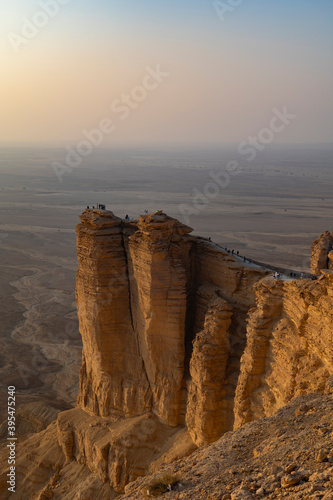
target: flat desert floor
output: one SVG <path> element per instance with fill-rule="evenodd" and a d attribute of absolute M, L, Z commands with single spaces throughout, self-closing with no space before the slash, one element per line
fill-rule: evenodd
<path fill-rule="evenodd" d="M 195 234 L 208 237 L 220 245 L 227 245 L 250 258 L 300 271 L 309 269 L 310 247 L 313 240 L 326 230 L 333 230 L 333 181 L 332 148 L 320 146 L 268 147 L 249 163 L 237 153 L 237 147 L 220 149 L 150 148 L 97 150 L 70 173 L 66 171 L 60 183 L 51 166 L 52 161 L 64 162 L 65 149 L 1 149 L 0 172 L 0 263 L 1 285 L 0 423 L 6 418 L 7 385 L 16 385 L 19 431 L 24 435 L 41 429 L 53 419 L 58 411 L 75 405 L 81 359 L 81 342 L 77 323 L 74 292 L 76 266 L 75 229 L 79 215 L 86 207 L 102 203 L 120 217 L 128 216 L 136 218 L 147 209 L 151 213 L 159 209 L 193 227 Z M 238 176 L 231 174 L 227 185 L 218 188 L 211 186 L 213 175 L 222 175 L 230 160 L 239 162 Z M 0 426 L 0 439 L 6 436 L 6 422 Z M 207 200 L 201 196 L 205 193 L 216 193 Z"/>

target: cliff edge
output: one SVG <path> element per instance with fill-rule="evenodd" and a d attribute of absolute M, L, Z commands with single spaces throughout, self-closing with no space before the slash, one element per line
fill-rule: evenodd
<path fill-rule="evenodd" d="M 333 269 L 333 232 L 325 231 L 318 239 L 314 241 L 311 247 L 311 262 L 310 266 L 312 274 L 320 275 L 322 269 Z"/>
<path fill-rule="evenodd" d="M 194 452 L 197 448 L 216 442 L 224 434 L 263 417 L 270 417 L 295 397 L 304 397 L 314 392 L 327 395 L 331 390 L 333 369 L 333 270 L 324 269 L 319 279 L 293 279 L 294 273 L 274 278 L 271 269 L 251 263 L 226 251 L 209 240 L 191 235 L 192 229 L 161 212 L 143 216 L 137 221 L 127 222 L 104 210 L 85 210 L 77 227 L 77 247 L 78 263 L 76 297 L 83 351 L 78 407 L 59 414 L 56 422 L 21 445 L 18 498 L 59 499 L 117 498 L 128 484 Z M 329 233 L 313 246 L 317 269 L 322 264 L 319 247 L 330 251 Z M 5 481 L 0 480 L 0 492 L 6 494 Z M 66 491 L 69 484 L 75 485 L 70 497 Z M 7 470 L 2 454 L 2 470 Z"/>

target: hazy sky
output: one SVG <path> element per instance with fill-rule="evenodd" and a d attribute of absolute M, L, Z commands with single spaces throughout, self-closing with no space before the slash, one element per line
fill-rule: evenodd
<path fill-rule="evenodd" d="M 0 139 L 1 143 L 20 142 L 57 142 L 65 145 L 81 140 L 83 131 L 98 127 L 102 119 L 113 120 L 112 132 L 104 133 L 104 144 L 121 142 L 176 142 L 239 143 L 269 125 L 274 107 L 281 110 L 285 107 L 297 117 L 276 137 L 276 142 L 332 142 L 333 118 L 333 0 L 228 0 L 217 2 L 206 0 L 12 0 L 0 0 L 0 47 L 1 67 L 0 90 Z M 159 66 L 164 76 L 154 80 L 147 69 L 155 70 Z"/>

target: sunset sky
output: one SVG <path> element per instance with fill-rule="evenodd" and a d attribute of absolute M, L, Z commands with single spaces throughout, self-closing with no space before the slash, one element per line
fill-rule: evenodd
<path fill-rule="evenodd" d="M 0 143 L 68 144 L 79 140 L 83 130 L 95 129 L 103 119 L 111 119 L 116 129 L 105 137 L 105 143 L 154 143 L 167 142 L 238 143 L 269 124 L 274 107 L 281 110 L 284 106 L 297 117 L 289 127 L 279 135 L 276 142 L 332 142 L 333 116 L 333 0 L 227 0 L 220 2 L 220 17 L 213 2 L 202 0 L 60 0 L 18 0 L 0 3 L 0 56 L 1 60 L 0 99 Z M 147 67 L 154 69 L 159 66 L 168 76 L 145 96 L 138 88 L 147 76 Z M 141 101 L 135 103 L 128 113 L 118 114 L 111 107 L 116 100 L 122 101 L 134 88 Z M 44 25 L 33 32 L 27 28 L 27 19 Z M 51 18 L 41 7 L 43 3 L 55 12 Z M 229 6 L 223 17 L 222 4 Z"/>

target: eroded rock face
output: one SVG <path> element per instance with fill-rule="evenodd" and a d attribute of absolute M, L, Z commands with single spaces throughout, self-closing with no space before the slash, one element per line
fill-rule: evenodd
<path fill-rule="evenodd" d="M 318 239 L 313 242 L 311 249 L 312 252 L 311 257 L 311 273 L 319 275 L 322 269 L 332 269 L 332 259 L 333 259 L 331 251 L 333 247 L 333 232 L 325 231 Z"/>
<path fill-rule="evenodd" d="M 245 264 L 213 243 L 190 235 L 191 229 L 161 212 L 141 217 L 136 223 L 128 223 L 105 211 L 85 211 L 78 227 L 78 257 L 77 298 L 80 327 L 84 345 L 79 406 L 93 415 L 83 412 L 77 423 L 69 413 L 58 420 L 58 442 L 67 458 L 82 461 L 104 481 L 109 481 L 114 489 L 121 491 L 126 483 L 145 473 L 153 463 L 175 456 L 172 434 L 185 431 L 183 454 L 195 445 L 200 446 L 215 441 L 224 433 L 249 421 L 271 415 L 295 396 L 324 390 L 333 371 L 332 330 L 332 275 L 324 270 L 325 278 L 318 281 L 276 280 L 268 276 L 271 272 L 262 268 Z M 324 234 L 313 247 L 313 260 L 318 268 L 322 266 L 326 251 L 326 268 L 331 242 L 331 233 Z M 143 423 L 151 428 L 149 435 L 140 436 Z M 86 434 L 84 430 L 90 424 L 98 428 Z M 165 454 L 158 456 L 158 449 L 163 449 Z"/>
<path fill-rule="evenodd" d="M 134 223 L 123 221 L 107 211 L 89 210 L 83 213 L 77 229 L 78 262 L 76 296 L 83 350 L 78 407 L 59 414 L 56 422 L 28 441 L 18 469 L 32 468 L 25 480 L 20 475 L 18 498 L 66 498 L 68 485 L 75 484 L 75 498 L 115 499 L 128 483 L 194 451 L 198 447 L 215 441 L 224 433 L 251 421 L 270 416 L 295 397 L 315 392 L 333 393 L 333 270 L 326 269 L 318 280 L 274 279 L 269 269 L 245 263 L 208 240 L 190 235 L 191 229 L 162 213 L 144 216 Z M 329 268 L 333 259 L 329 247 L 329 232 L 313 250 L 318 268 L 324 247 Z M 7 457 L 0 455 L 6 477 Z M 7 483 L 0 479 L 0 496 Z M 259 444 L 253 453 L 261 453 Z"/>
<path fill-rule="evenodd" d="M 250 314 L 247 335 L 247 345 L 241 361 L 241 372 L 238 382 L 235 403 L 235 429 L 246 423 L 261 417 L 272 415 L 295 396 L 324 391 L 328 381 L 333 372 L 333 270 L 323 271 L 324 277 L 318 281 L 282 281 L 266 278 L 256 285 L 257 307 Z"/>
<path fill-rule="evenodd" d="M 126 223 L 110 212 L 86 210 L 81 217 L 81 224 L 77 226 L 78 268 L 76 292 L 80 327 L 83 340 L 83 361 L 80 377 L 81 387 L 78 402 L 81 408 L 103 418 L 134 418 L 138 416 L 155 416 L 161 424 L 173 427 L 186 426 L 196 446 L 211 442 L 233 426 L 233 400 L 240 368 L 240 359 L 246 343 L 246 313 L 256 303 L 252 285 L 266 275 L 267 271 L 257 266 L 248 266 L 206 240 L 190 236 L 191 229 L 163 213 L 141 217 L 137 223 Z M 76 443 L 78 430 L 60 431 L 60 442 L 65 456 L 79 459 Z M 114 488 L 122 487 L 125 480 L 118 480 L 110 470 L 110 466 L 104 465 L 108 472 L 107 476 Z M 115 457 L 120 475 L 129 479 L 127 458 L 120 463 Z M 139 456 L 142 443 L 138 439 L 133 447 Z M 160 432 L 160 445 L 164 442 Z"/>
<path fill-rule="evenodd" d="M 79 265 L 77 276 L 76 297 L 80 330 L 83 342 L 83 360 L 80 376 L 80 391 L 78 401 L 80 406 L 102 416 L 109 416 L 112 411 L 117 410 L 125 416 L 140 415 L 150 411 L 152 394 L 139 350 L 136 333 L 132 327 L 127 266 L 127 258 L 124 241 L 127 236 L 122 229 L 122 221 L 110 212 L 98 211 L 85 211 L 81 217 L 81 223 L 77 228 L 77 252 Z"/>
<path fill-rule="evenodd" d="M 143 475 L 147 472 L 149 465 L 161 455 L 161 442 L 165 445 L 164 453 L 170 447 L 180 429 L 168 427 L 162 424 L 152 413 L 128 419 L 103 418 L 91 415 L 79 408 L 59 414 L 57 422 L 57 434 L 58 442 L 67 460 L 73 459 L 89 468 L 104 483 L 109 483 L 117 491 L 123 491 L 125 485 Z"/>
<path fill-rule="evenodd" d="M 190 263 L 189 255 L 193 240 L 183 237 L 192 230 L 164 214 L 141 217 L 137 228 L 125 224 L 111 213 L 103 211 L 86 211 L 81 217 L 81 224 L 77 227 L 79 268 L 77 276 L 77 300 L 80 329 L 83 340 L 83 362 L 80 379 L 81 385 L 79 404 L 99 415 L 106 416 L 117 410 L 128 416 L 141 415 L 152 410 L 165 424 L 176 426 L 180 423 L 181 389 L 184 372 L 185 336 L 185 324 L 187 309 L 187 292 Z"/>
<path fill-rule="evenodd" d="M 145 498 L 145 494 L 152 484 L 167 475 L 180 477 L 180 484 L 174 486 L 173 491 L 165 494 L 162 498 L 189 500 L 228 499 L 232 500 L 243 499 L 297 499 L 304 500 L 319 498 L 328 500 L 333 498 L 333 476 L 332 429 L 333 395 L 310 394 L 295 398 L 273 416 L 246 425 L 234 432 L 227 433 L 212 445 L 199 448 L 190 457 L 162 467 L 152 474 L 126 486 L 125 495 L 121 496 L 121 500 L 137 500 Z"/>
<path fill-rule="evenodd" d="M 162 213 L 140 217 L 138 223 L 130 224 L 114 216 L 111 212 L 86 210 L 82 215 L 77 230 L 78 261 L 79 265 L 76 290 L 80 329 L 83 340 L 83 361 L 80 378 L 81 388 L 78 402 L 81 407 L 103 417 L 112 416 L 115 411 L 124 417 L 136 416 L 151 412 L 163 423 L 170 426 L 184 425 L 186 418 L 196 444 L 210 442 L 233 426 L 233 399 L 240 367 L 239 361 L 245 346 L 246 338 L 245 318 L 249 308 L 255 304 L 253 284 L 268 273 L 263 268 L 246 265 L 208 241 L 190 236 L 192 229 Z M 200 353 L 210 343 L 211 351 L 203 358 Z M 209 402 L 210 396 L 204 392 L 212 385 L 213 402 Z M 190 397 L 188 402 L 188 387 L 191 379 Z M 194 352 L 192 357 L 192 343 L 194 339 Z"/>
<path fill-rule="evenodd" d="M 152 405 L 154 413 L 166 424 L 176 426 L 180 424 L 180 414 L 182 398 L 182 383 L 184 375 L 185 349 L 185 327 L 188 298 L 188 285 L 190 276 L 191 260 L 190 254 L 194 238 L 184 238 L 192 229 L 165 215 L 158 215 L 141 217 L 138 224 L 138 231 L 129 238 L 128 247 L 128 272 L 131 277 L 130 288 L 132 319 L 145 369 L 152 393 Z"/>
<path fill-rule="evenodd" d="M 232 307 L 224 300 L 215 295 L 211 301 L 205 319 L 204 330 L 196 336 L 190 366 L 191 381 L 189 387 L 186 420 L 187 427 L 193 440 L 198 446 L 212 442 L 228 430 L 228 418 L 226 404 L 226 392 L 224 383 L 230 350 L 229 328 L 231 323 Z"/>

